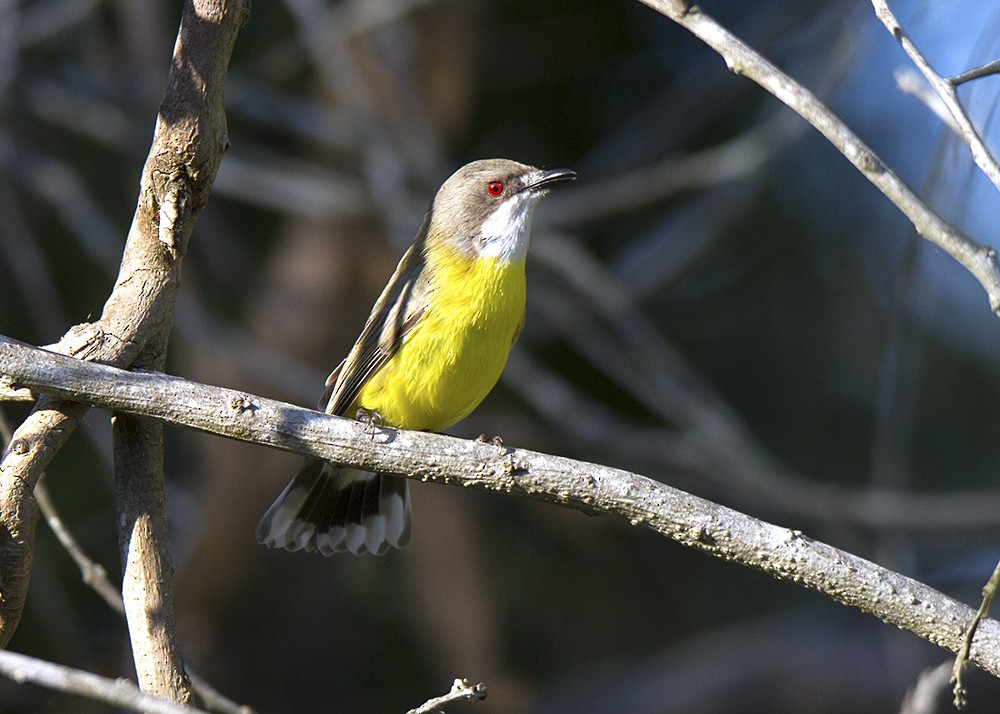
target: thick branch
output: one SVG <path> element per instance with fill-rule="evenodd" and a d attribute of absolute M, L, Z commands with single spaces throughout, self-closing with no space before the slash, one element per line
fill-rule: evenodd
<path fill-rule="evenodd" d="M 191 703 L 193 699 L 191 684 L 183 665 L 178 639 L 175 635 L 172 580 L 173 567 L 168 540 L 163 472 L 163 424 L 123 414 L 115 414 L 113 428 L 116 496 L 123 576 L 122 595 L 138 681 L 143 691 L 182 703 Z"/>
<path fill-rule="evenodd" d="M 206 202 L 222 156 L 228 146 L 222 86 L 236 34 L 248 17 L 249 5 L 245 0 L 186 0 L 167 87 L 155 129 L 153 143 L 142 174 L 136 211 L 129 231 L 118 279 L 99 320 L 70 330 L 57 349 L 86 359 L 124 366 L 130 365 L 152 337 L 166 332 L 171 322 L 182 260 L 194 222 Z M 18 574 L 17 582 L 27 587 L 31 565 L 35 507 L 30 494 L 48 463 L 75 428 L 87 407 L 43 398 L 16 432 L 0 460 L 0 493 L 10 498 L 0 512 L 2 530 L 18 538 L 12 542 L 5 538 L 0 554 L 0 572 Z M 6 587 L 0 594 L 0 647 L 6 646 L 20 619 L 25 591 Z"/>
<path fill-rule="evenodd" d="M 684 27 L 722 56 L 730 70 L 751 79 L 805 119 L 821 133 L 873 184 L 911 221 L 919 234 L 944 250 L 968 270 L 979 282 L 987 293 L 991 309 L 1000 316 L 1000 263 L 992 249 L 974 242 L 939 216 L 887 167 L 881 159 L 833 112 L 814 95 L 730 32 L 697 6 L 684 0 L 640 0 L 646 4 Z"/>
<path fill-rule="evenodd" d="M 535 452 L 496 447 L 434 434 L 383 429 L 373 438 L 360 423 L 231 390 L 212 387 L 157 373 L 136 373 L 79 361 L 0 338 L 0 381 L 135 414 L 224 436 L 318 457 L 359 468 L 492 491 L 524 495 L 590 513 L 602 513 L 622 518 L 719 558 L 734 561 L 826 595 L 839 602 L 861 610 L 957 653 L 964 634 L 974 610 L 923 584 L 788 529 L 769 524 L 627 471 Z M 970 661 L 1000 677 L 1000 622 L 987 619 L 979 624 Z"/>

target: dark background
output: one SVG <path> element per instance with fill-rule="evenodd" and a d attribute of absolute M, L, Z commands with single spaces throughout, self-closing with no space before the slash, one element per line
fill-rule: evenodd
<path fill-rule="evenodd" d="M 499 386 L 454 435 L 500 434 L 506 443 L 630 469 L 859 554 L 974 604 L 998 557 L 998 420 L 1000 327 L 979 285 L 945 254 L 914 237 L 906 220 L 807 125 L 676 25 L 637 2 L 258 2 L 239 38 L 226 88 L 232 146 L 191 241 L 168 370 L 188 378 L 313 406 L 328 372 L 348 350 L 440 182 L 467 160 L 496 157 L 577 169 L 581 179 L 542 201 L 533 232 L 526 328 Z M 401 712 L 445 691 L 457 675 L 488 683 L 486 702 L 448 707 L 448 712 L 895 712 L 922 670 L 946 662 L 946 652 L 820 596 L 694 552 L 626 524 L 515 498 L 414 484 L 415 533 L 411 548 L 378 559 L 265 551 L 253 541 L 256 521 L 296 468 L 296 457 L 200 434 L 168 430 L 168 491 L 180 632 L 190 668 L 233 698 L 262 712 Z M 116 273 L 180 15 L 178 2 L 38 0 L 0 8 L 0 333 L 36 344 L 54 342 L 73 324 L 98 316 Z M 716 2 L 704 8 L 827 101 L 914 188 L 977 241 L 996 244 L 997 194 L 927 107 L 896 89 L 892 72 L 910 65 L 866 2 Z M 10 648 L 114 677 L 131 674 L 125 626 L 86 586 L 45 525 L 41 525 L 28 607 Z M 90 555 L 117 574 L 108 413 L 93 411 L 45 477 L 64 519 Z M 892 8 L 937 69 L 948 75 L 998 57 L 1000 10 L 979 2 L 898 1 Z M 11 712 L 104 711 L 95 705 L 2 681 L 0 710 Z M 963 101 L 991 137 L 999 83 L 995 76 L 962 88 Z M 1000 692 L 992 680 L 972 675 L 972 711 L 992 711 Z M 17 424 L 29 407 L 4 405 L 6 419 Z"/>

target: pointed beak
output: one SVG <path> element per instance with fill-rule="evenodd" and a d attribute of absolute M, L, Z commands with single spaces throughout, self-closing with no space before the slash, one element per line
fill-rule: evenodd
<path fill-rule="evenodd" d="M 526 186 L 526 190 L 537 191 L 548 190 L 553 184 L 571 181 L 577 178 L 576 172 L 569 169 L 552 169 L 539 171 L 534 175 L 533 180 L 530 184 Z"/>

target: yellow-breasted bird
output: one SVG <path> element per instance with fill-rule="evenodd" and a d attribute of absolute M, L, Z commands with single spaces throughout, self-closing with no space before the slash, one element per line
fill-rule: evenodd
<path fill-rule="evenodd" d="M 411 247 L 404 255 L 374 307 L 361 334 L 345 360 L 330 374 L 319 407 L 328 413 L 345 416 L 366 415 L 388 426 L 418 430 L 441 431 L 468 415 L 494 387 L 523 324 L 525 308 L 525 263 L 532 213 L 538 200 L 554 184 L 575 179 L 576 173 L 567 169 L 543 170 L 508 160 L 476 160 L 457 170 L 440 188 Z M 260 544 L 294 550 L 383 554 L 391 547 L 401 548 L 408 543 L 411 530 L 408 488 L 406 479 L 337 466 L 309 457 L 304 465 L 263 516 L 256 531 Z"/>

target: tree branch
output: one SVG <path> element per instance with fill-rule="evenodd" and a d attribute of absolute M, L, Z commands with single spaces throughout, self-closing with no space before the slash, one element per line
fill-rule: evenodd
<path fill-rule="evenodd" d="M 967 82 L 977 79 L 996 74 L 1000 74 L 1000 59 L 999 59 L 971 69 L 949 78 L 948 81 L 956 87 Z"/>
<path fill-rule="evenodd" d="M 94 590 L 111 609 L 124 616 L 124 607 L 121 592 L 113 586 L 103 565 L 96 562 L 87 555 L 69 531 L 56 509 L 48 491 L 45 477 L 35 487 L 34 493 L 39 509 L 57 539 L 79 568 L 83 582 Z"/>
<path fill-rule="evenodd" d="M 87 359 L 120 365 L 162 366 L 180 277 L 180 268 L 195 220 L 207 201 L 223 153 L 228 147 L 222 86 L 237 33 L 247 19 L 250 5 L 244 0 L 186 0 L 166 89 L 139 188 L 139 198 L 127 239 L 117 282 L 98 321 L 70 329 L 55 349 Z M 165 514 L 147 510 L 163 506 L 154 494 L 162 491 L 162 472 L 157 470 L 156 439 L 142 425 L 126 432 L 135 436 L 116 443 L 119 465 L 119 493 L 128 499 L 141 492 L 153 500 L 122 503 L 126 582 L 141 582 L 140 597 L 154 597 L 154 608 L 127 596 L 125 601 L 140 682 L 145 687 L 186 702 L 191 695 L 178 657 L 164 659 L 164 654 L 177 648 L 170 631 L 169 557 Z M 18 623 L 30 574 L 37 509 L 30 493 L 51 458 L 73 431 L 88 406 L 44 397 L 15 433 L 0 462 L 0 524 L 12 536 L 0 542 L 0 571 L 6 575 L 0 597 L 0 647 L 6 645 Z M 143 445 L 145 453 L 123 456 Z M 146 537 L 132 537 L 141 529 Z M 154 663 L 168 663 L 166 670 Z M 127 470 L 137 462 L 139 470 Z"/>
<path fill-rule="evenodd" d="M 459 701 L 479 701 L 485 699 L 488 694 L 484 682 L 473 685 L 466 679 L 455 678 L 450 691 L 444 695 L 432 698 L 417 708 L 409 710 L 406 714 L 433 714 L 443 711 L 442 706 Z"/>
<path fill-rule="evenodd" d="M 956 84 L 938 74 L 930 65 L 898 22 L 885 0 L 871 0 L 876 16 L 899 43 L 909 58 L 918 69 L 947 108 L 957 128 L 957 133 L 969 148 L 976 164 L 996 187 L 1000 190 L 1000 166 L 981 137 L 958 99 Z"/>
<path fill-rule="evenodd" d="M 948 223 L 923 201 L 831 110 L 814 95 L 722 26 L 698 6 L 685 0 L 640 0 L 645 4 L 687 29 L 722 56 L 731 72 L 750 78 L 805 119 L 830 141 L 844 156 L 910 220 L 919 234 L 944 250 L 968 270 L 986 291 L 991 309 L 1000 317 L 1000 264 L 993 249 L 977 243 Z"/>
<path fill-rule="evenodd" d="M 585 512 L 613 515 L 668 537 L 688 547 L 759 570 L 771 576 L 824 594 L 841 603 L 868 613 L 957 653 L 974 610 L 923 584 L 858 557 L 806 537 L 800 532 L 767 523 L 644 477 L 618 469 L 530 451 L 504 448 L 433 434 L 382 428 L 374 439 L 360 423 L 233 390 L 213 387 L 158 373 L 132 372 L 77 360 L 0 338 L 0 382 L 159 420 L 231 438 L 313 456 L 367 470 L 396 474 L 423 480 L 528 496 Z M 1000 622 L 984 618 L 977 629 L 969 661 L 1000 677 Z"/>
<path fill-rule="evenodd" d="M 976 631 L 983 620 L 988 614 L 993 600 L 1000 585 L 1000 563 L 998 563 L 983 590 L 983 599 L 965 634 L 953 666 L 950 681 L 953 686 L 954 704 L 957 709 L 965 708 L 967 694 L 962 677 L 962 672 L 968 657 Z"/>
<path fill-rule="evenodd" d="M 0 675 L 20 683 L 29 682 L 49 688 L 145 714 L 209 714 L 202 710 L 189 707 L 143 693 L 127 680 L 106 678 L 92 673 L 55 664 L 14 652 L 0 650 Z"/>
<path fill-rule="evenodd" d="M 123 575 L 122 596 L 138 681 L 142 690 L 180 703 L 192 703 L 193 695 L 190 680 L 184 668 L 175 628 L 172 580 L 173 568 L 168 539 L 163 471 L 163 425 L 123 414 L 113 416 L 113 429 L 116 499 Z"/>

